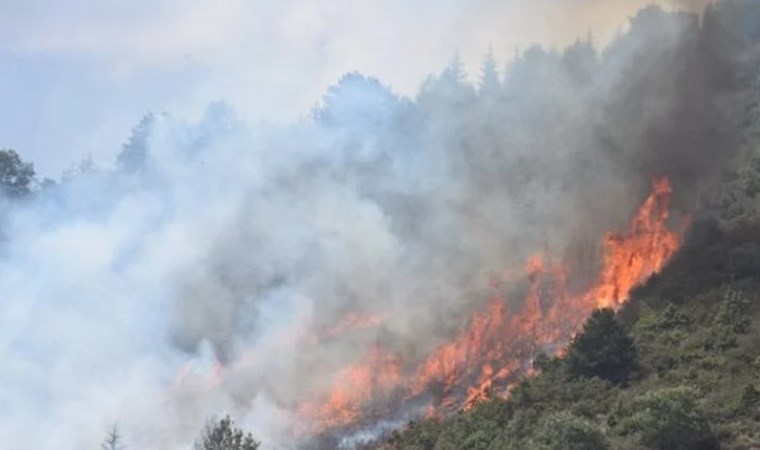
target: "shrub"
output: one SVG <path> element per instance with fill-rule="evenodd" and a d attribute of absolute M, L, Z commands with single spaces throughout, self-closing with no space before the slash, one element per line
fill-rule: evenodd
<path fill-rule="evenodd" d="M 601 428 L 597 425 L 586 419 L 564 412 L 548 415 L 542 420 L 537 429 L 527 448 L 542 450 L 608 450 L 610 446 Z"/>
<path fill-rule="evenodd" d="M 635 434 L 643 445 L 654 449 L 671 450 L 711 450 L 719 448 L 716 440 L 709 426 L 707 421 L 697 404 L 697 394 L 693 389 L 686 387 L 665 388 L 648 392 L 634 399 L 628 410 L 630 414 L 621 421 L 620 428 L 624 434 Z"/>
<path fill-rule="evenodd" d="M 220 420 L 214 419 L 210 420 L 206 425 L 199 440 L 195 443 L 194 450 L 257 450 L 261 444 L 254 439 L 251 433 L 247 433 L 236 427 L 231 418 L 228 416 Z"/>
<path fill-rule="evenodd" d="M 566 359 L 566 365 L 568 373 L 571 377 L 598 377 L 616 384 L 626 383 L 637 366 L 636 357 L 636 351 L 633 340 L 618 323 L 615 319 L 614 311 L 610 309 L 600 309 L 594 311 L 586 323 L 582 332 L 574 338 L 569 347 Z"/>

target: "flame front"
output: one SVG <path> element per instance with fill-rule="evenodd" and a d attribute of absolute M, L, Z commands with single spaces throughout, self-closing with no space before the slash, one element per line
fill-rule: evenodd
<path fill-rule="evenodd" d="M 565 285 L 570 271 L 563 265 L 542 254 L 530 258 L 525 265 L 524 274 L 528 284 L 527 294 L 518 310 L 510 310 L 509 303 L 497 292 L 485 310 L 475 313 L 463 331 L 451 341 L 440 346 L 424 361 L 412 367 L 402 364 L 400 358 L 377 346 L 359 363 L 341 369 L 335 374 L 333 388 L 296 408 L 311 432 L 317 433 L 330 429 L 349 428 L 370 422 L 374 417 L 404 408 L 405 404 L 416 406 L 432 415 L 444 415 L 456 409 L 467 409 L 494 395 L 506 395 L 508 387 L 521 377 L 530 374 L 532 358 L 541 350 L 557 354 L 580 327 L 593 309 L 603 307 L 619 308 L 628 298 L 632 289 L 660 270 L 679 248 L 680 236 L 667 228 L 671 190 L 668 180 L 663 178 L 654 182 L 653 190 L 632 218 L 627 232 L 620 234 L 609 233 L 604 237 L 602 266 L 592 286 L 580 294 L 569 293 Z M 345 324 L 358 326 L 375 325 L 374 320 L 359 320 L 352 315 Z M 336 333 L 345 326 L 341 325 L 328 334 Z"/>
<path fill-rule="evenodd" d="M 597 307 L 618 307 L 626 301 L 631 290 L 647 278 L 661 269 L 679 247 L 679 236 L 667 229 L 666 224 L 668 218 L 671 189 L 669 181 L 663 178 L 655 181 L 653 191 L 630 222 L 630 228 L 626 236 L 610 233 L 605 236 L 605 249 L 603 269 L 596 284 L 586 295 L 584 302 L 591 302 Z"/>
<path fill-rule="evenodd" d="M 352 423 L 360 419 L 365 411 L 363 407 L 379 395 L 384 395 L 402 382 L 399 361 L 393 355 L 376 346 L 370 353 L 367 359 L 360 364 L 347 367 L 339 371 L 335 378 L 335 386 L 329 393 L 328 397 L 321 403 L 305 403 L 300 406 L 299 413 L 319 423 L 319 430 L 333 427 L 337 427 Z"/>

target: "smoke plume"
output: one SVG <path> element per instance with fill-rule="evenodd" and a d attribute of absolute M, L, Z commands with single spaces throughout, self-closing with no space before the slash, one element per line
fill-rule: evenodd
<path fill-rule="evenodd" d="M 745 43 L 757 30 L 719 26 L 736 11 L 724 5 L 705 17 L 648 7 L 631 19 L 629 30 L 602 50 L 584 38 L 561 51 L 532 47 L 521 52 L 502 74 L 494 60 L 486 57 L 478 85 L 469 83 L 458 59 L 425 81 L 414 98 L 399 96 L 377 79 L 356 73 L 347 74 L 328 90 L 311 118 L 283 126 L 250 126 L 225 104 L 212 104 L 198 122 L 163 114 L 149 115 L 137 126 L 112 167 L 84 166 L 21 204 L 9 205 L 1 221 L 0 279 L 0 441 L 17 450 L 93 448 L 112 423 L 118 423 L 131 449 L 186 449 L 209 415 L 230 413 L 273 449 L 308 446 L 310 426 L 297 407 L 333 385 L 337 369 L 361 360 L 382 346 L 412 368 L 460 329 L 467 317 L 489 300 L 489 281 L 504 281 L 533 253 L 542 251 L 578 269 L 573 281 L 579 291 L 598 266 L 599 236 L 622 227 L 657 175 L 672 180 L 676 207 L 681 213 L 694 209 L 700 187 L 733 155 L 742 91 Z M 411 407 L 365 425 L 365 430 L 392 429 L 420 412 Z M 757 9 L 747 2 L 733 6 L 757 17 Z"/>

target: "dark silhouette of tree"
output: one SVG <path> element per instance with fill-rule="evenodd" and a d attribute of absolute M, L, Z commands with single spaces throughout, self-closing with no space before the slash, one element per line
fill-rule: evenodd
<path fill-rule="evenodd" d="M 497 64 L 493 56 L 492 50 L 490 50 L 483 60 L 479 89 L 479 93 L 482 97 L 495 100 L 500 90 L 501 85 L 497 68 Z"/>
<path fill-rule="evenodd" d="M 20 198 L 30 193 L 35 182 L 35 171 L 32 163 L 24 162 L 14 150 L 0 150 L 0 193 L 12 198 Z"/>
<path fill-rule="evenodd" d="M 573 377 L 597 377 L 618 384 L 627 382 L 630 376 L 637 366 L 636 350 L 632 339 L 619 324 L 616 320 L 613 309 L 596 309 L 583 327 L 583 331 L 575 337 L 569 346 L 566 361 L 568 373 Z"/>
<path fill-rule="evenodd" d="M 464 69 L 463 64 L 460 57 L 457 52 L 451 60 L 448 65 L 444 70 L 441 75 L 441 80 L 447 83 L 455 84 L 459 84 L 463 85 L 466 84 L 466 73 Z"/>
<path fill-rule="evenodd" d="M 149 138 L 156 124 L 156 117 L 152 114 L 148 114 L 142 118 L 139 124 L 134 128 L 128 141 L 123 147 L 117 158 L 117 164 L 123 170 L 130 173 L 137 171 L 143 167 L 147 158 L 148 150 Z"/>
<path fill-rule="evenodd" d="M 254 439 L 251 433 L 246 433 L 242 430 L 236 427 L 230 416 L 227 416 L 221 420 L 213 419 L 206 424 L 201 436 L 194 446 L 194 450 L 257 450 L 261 444 Z"/>
<path fill-rule="evenodd" d="M 430 112 L 443 111 L 450 114 L 455 113 L 462 114 L 462 108 L 470 106 L 476 101 L 476 93 L 473 87 L 467 82 L 465 70 L 459 56 L 455 55 L 446 68 L 437 76 L 431 76 L 423 83 L 418 96 L 418 103 L 423 110 Z"/>
<path fill-rule="evenodd" d="M 562 56 L 562 62 L 571 79 L 580 84 L 583 84 L 590 81 L 596 72 L 598 61 L 597 56 L 592 43 L 590 36 L 586 41 L 577 41 L 572 45 L 566 48 Z"/>
<path fill-rule="evenodd" d="M 380 83 L 377 79 L 354 72 L 343 76 L 336 85 L 330 87 L 322 100 L 322 106 L 315 111 L 315 119 L 322 124 L 333 127 L 341 127 L 358 132 L 371 130 L 376 127 L 387 124 L 397 112 L 401 100 L 388 88 Z"/>
<path fill-rule="evenodd" d="M 121 444 L 121 437 L 115 424 L 109 432 L 106 438 L 101 445 L 102 450 L 122 450 L 126 447 Z"/>

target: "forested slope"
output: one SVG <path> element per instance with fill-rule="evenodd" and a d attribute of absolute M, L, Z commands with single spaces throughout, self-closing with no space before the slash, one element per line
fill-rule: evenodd
<path fill-rule="evenodd" d="M 635 291 L 621 311 L 597 310 L 560 358 L 539 354 L 533 363 L 538 373 L 513 387 L 507 400 L 495 399 L 446 419 L 432 418 L 411 423 L 406 430 L 389 436 L 382 449 L 718 449 L 760 449 L 760 156 L 757 54 L 757 26 L 747 27 L 748 11 L 757 9 L 757 2 L 722 2 L 707 11 L 702 24 L 703 34 L 722 33 L 733 38 L 704 38 L 713 45 L 737 46 L 740 31 L 730 34 L 726 30 L 756 30 L 742 35 L 742 52 L 721 52 L 734 58 L 730 70 L 723 74 L 733 80 L 734 100 L 723 106 L 742 118 L 735 150 L 738 156 L 722 171 L 719 179 L 705 183 L 693 192 L 697 205 L 682 248 L 668 266 Z"/>
<path fill-rule="evenodd" d="M 11 311 L 31 311 L 23 325 L 10 313 L 0 328 L 14 330 L 20 344 L 7 347 L 4 361 L 26 361 L 0 373 L 0 385 L 14 392 L 0 431 L 22 444 L 35 429 L 49 430 L 35 448 L 82 448 L 117 418 L 130 448 L 187 448 L 206 417 L 220 416 L 201 432 L 201 448 L 266 448 L 331 449 L 366 445 L 385 449 L 760 449 L 760 26 L 760 0 L 722 0 L 699 15 L 647 7 L 631 18 L 629 28 L 603 50 L 589 36 L 562 50 L 532 47 L 516 54 L 501 74 L 492 55 L 485 58 L 479 84 L 472 85 L 457 58 L 438 75 L 432 75 L 413 98 L 400 97 L 376 79 L 352 72 L 330 88 L 310 119 L 289 126 L 250 130 L 223 104 L 213 104 L 197 123 L 162 114 L 145 116 L 112 166 L 98 167 L 89 160 L 57 182 L 36 180 L 33 167 L 13 151 L 0 151 L 0 286 Z M 672 231 L 681 246 L 668 265 L 629 295 L 629 288 L 662 267 L 657 263 L 604 296 L 591 288 L 605 261 L 604 240 L 621 232 L 655 181 L 660 180 L 662 230 Z M 91 413 L 89 437 L 69 419 L 82 409 Z M 597 310 L 567 348 L 556 355 L 596 307 L 608 305 L 617 309 Z M 98 249 L 91 259 L 68 261 L 86 248 Z M 234 427 L 232 419 L 246 426 L 257 424 L 251 436 Z M 127 390 L 136 373 L 144 384 Z M 396 433 L 390 431 L 428 413 Z"/>

